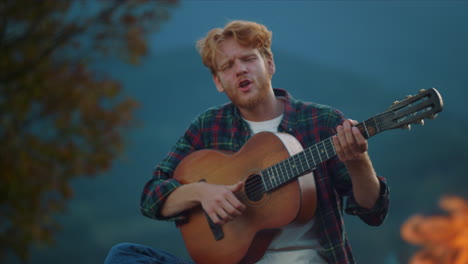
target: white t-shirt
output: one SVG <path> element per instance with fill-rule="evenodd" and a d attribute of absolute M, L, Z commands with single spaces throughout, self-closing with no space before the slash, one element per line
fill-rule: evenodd
<path fill-rule="evenodd" d="M 304 264 L 326 264 L 325 260 L 318 255 L 317 251 L 321 248 L 316 233 L 314 232 L 315 218 L 314 218 L 306 224 L 301 226 L 297 226 L 289 225 L 282 228 L 280 234 L 276 236 L 269 246 L 263 257 L 256 264 L 281 264 L 285 263 Z M 254 134 L 264 131 L 274 132 L 275 134 L 278 130 L 278 127 L 284 115 L 282 115 L 270 120 L 259 122 L 255 122 L 244 119 L 249 125 Z"/>

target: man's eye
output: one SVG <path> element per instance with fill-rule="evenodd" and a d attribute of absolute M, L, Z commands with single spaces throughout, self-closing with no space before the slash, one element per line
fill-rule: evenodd
<path fill-rule="evenodd" d="M 225 71 L 231 68 L 232 66 L 232 64 L 230 63 L 226 64 L 225 64 L 221 66 L 220 71 Z"/>

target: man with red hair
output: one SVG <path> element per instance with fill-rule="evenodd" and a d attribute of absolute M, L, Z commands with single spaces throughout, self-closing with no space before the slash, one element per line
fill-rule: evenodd
<path fill-rule="evenodd" d="M 210 71 L 217 90 L 226 94 L 231 102 L 207 110 L 196 118 L 176 143 L 171 151 L 156 167 L 152 178 L 146 183 L 141 199 L 141 210 L 144 215 L 155 219 L 181 222 L 187 219 L 187 211 L 200 206 L 215 225 L 222 226 L 243 216 L 248 206 L 234 194 L 243 190 L 246 184 L 243 180 L 230 185 L 223 185 L 200 181 L 183 184 L 173 177 L 177 167 L 184 158 L 198 150 L 211 149 L 227 152 L 238 152 L 252 136 L 259 132 L 286 133 L 295 138 L 304 149 L 331 137 L 336 156 L 328 157 L 311 169 L 316 186 L 317 206 L 312 218 L 298 226 L 289 225 L 278 227 L 279 231 L 268 246 L 258 263 L 355 263 L 344 227 L 343 212 L 357 216 L 370 225 L 380 225 L 386 217 L 389 203 L 387 186 L 384 178 L 377 176 L 367 151 L 368 147 L 366 139 L 355 126 L 358 122 L 345 118 L 340 111 L 328 106 L 294 100 L 286 90 L 272 88 L 271 79 L 276 70 L 271 47 L 271 33 L 264 25 L 247 21 L 232 21 L 223 28 L 212 29 L 197 45 L 203 63 Z M 134 263 L 144 259 L 154 263 L 193 263 L 167 253 L 141 245 L 123 243 L 113 247 L 105 263 Z M 218 263 L 226 263 L 224 259 L 218 259 Z"/>

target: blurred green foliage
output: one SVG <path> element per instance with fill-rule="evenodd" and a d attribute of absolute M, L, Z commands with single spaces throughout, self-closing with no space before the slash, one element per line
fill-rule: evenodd
<path fill-rule="evenodd" d="M 92 69 L 89 65 L 103 55 L 116 57 L 133 64 L 138 63 L 139 59 L 148 53 L 146 42 L 148 34 L 158 29 L 159 24 L 168 19 L 169 9 L 178 1 L 97 1 L 45 0 L 41 1 L 5 0 L 0 2 L 0 172 L 0 260 L 8 254 L 12 254 L 27 262 L 30 247 L 35 244 L 52 244 L 55 232 L 60 228 L 54 217 L 56 213 L 65 211 L 67 201 L 74 195 L 69 180 L 82 176 L 92 176 L 107 169 L 123 148 L 123 129 L 133 126 L 133 112 L 137 105 L 135 100 L 124 96 L 121 92 L 121 84 L 102 73 Z"/>

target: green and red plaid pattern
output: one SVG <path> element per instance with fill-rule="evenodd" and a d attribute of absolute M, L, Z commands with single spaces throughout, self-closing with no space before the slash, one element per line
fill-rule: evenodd
<path fill-rule="evenodd" d="M 237 107 L 230 102 L 221 106 L 211 108 L 197 117 L 190 125 L 183 136 L 176 143 L 173 148 L 155 169 L 153 176 L 145 185 L 141 198 L 141 212 L 146 216 L 155 219 L 177 221 L 186 219 L 183 214 L 169 218 L 164 218 L 160 213 L 161 206 L 171 192 L 181 184 L 171 177 L 175 169 L 181 160 L 192 152 L 202 149 L 211 149 L 224 150 L 236 152 L 244 145 L 251 135 L 249 125 L 243 120 Z M 373 226 L 382 224 L 388 212 L 389 201 L 388 188 L 384 178 L 380 177 L 381 189 L 380 196 L 374 207 L 370 209 L 360 207 L 354 199 L 351 180 L 344 164 L 336 157 L 321 164 L 314 170 L 317 192 L 317 207 L 316 216 L 317 234 L 323 249 L 319 253 L 330 263 L 355 263 L 344 227 L 343 211 L 349 214 L 358 216 L 366 223 Z M 291 134 L 306 148 L 335 134 L 335 128 L 342 123 L 345 119 L 341 112 L 331 107 L 314 103 L 308 103 L 293 99 L 285 90 L 275 89 L 275 96 L 285 98 L 285 112 L 277 131 Z"/>

